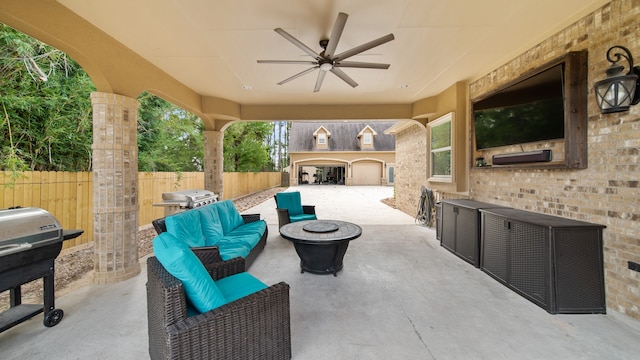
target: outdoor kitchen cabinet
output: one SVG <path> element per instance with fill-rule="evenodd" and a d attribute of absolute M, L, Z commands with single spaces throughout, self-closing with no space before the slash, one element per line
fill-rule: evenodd
<path fill-rule="evenodd" d="M 480 215 L 479 210 L 483 208 L 494 208 L 500 206 L 473 200 L 461 199 L 451 200 L 444 200 L 440 202 L 441 210 L 441 233 L 440 235 L 441 245 L 445 248 L 476 267 L 480 267 L 480 244 L 481 240 L 480 231 Z"/>
<path fill-rule="evenodd" d="M 480 209 L 482 224 L 482 270 L 497 280 L 550 313 L 606 313 L 604 287 L 602 232 L 604 226 L 590 223 L 508 208 Z"/>

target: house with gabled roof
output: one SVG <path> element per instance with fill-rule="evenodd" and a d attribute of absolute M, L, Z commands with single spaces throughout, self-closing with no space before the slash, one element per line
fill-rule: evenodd
<path fill-rule="evenodd" d="M 290 179 L 290 185 L 315 184 L 372 185 L 391 185 L 394 181 L 395 159 L 395 134 L 385 134 L 385 130 L 393 126 L 396 121 L 379 121 L 357 122 L 353 121 L 335 122 L 306 121 L 304 122 L 293 122 L 290 130 L 289 151 L 291 168 Z"/>

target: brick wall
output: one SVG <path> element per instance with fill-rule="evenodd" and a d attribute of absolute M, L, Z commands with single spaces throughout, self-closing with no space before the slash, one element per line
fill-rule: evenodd
<path fill-rule="evenodd" d="M 640 273 L 627 269 L 627 261 L 640 262 L 640 103 L 624 113 L 602 115 L 598 110 L 593 93 L 593 83 L 606 77 L 604 72 L 610 65 L 604 55 L 610 46 L 619 45 L 629 48 L 637 60 L 640 55 L 640 0 L 613 0 L 612 2 L 566 28 L 481 78 L 469 84 L 469 98 L 473 99 L 495 89 L 551 60 L 573 51 L 588 50 L 588 168 L 583 170 L 549 169 L 483 169 L 470 171 L 468 194 L 470 198 L 526 210 L 607 225 L 603 233 L 606 297 L 608 308 L 640 321 Z M 411 215 L 415 215 L 422 184 L 434 188 L 437 198 L 458 198 L 467 196 L 427 182 L 427 141 L 424 127 L 416 125 L 396 133 L 396 204 L 399 209 Z"/>
<path fill-rule="evenodd" d="M 604 71 L 610 65 L 605 56 L 607 49 L 615 44 L 628 47 L 636 58 L 640 56 L 640 0 L 614 0 L 609 4 L 580 20 L 482 78 L 470 84 L 469 97 L 473 98 L 504 84 L 513 78 L 569 51 L 587 50 L 589 67 L 588 128 L 588 168 L 583 170 L 517 169 L 486 169 L 470 172 L 470 196 L 475 199 L 522 209 L 606 225 L 604 233 L 606 300 L 609 308 L 640 321 L 640 273 L 627 269 L 627 260 L 640 262 L 640 191 L 639 186 L 640 164 L 640 104 L 623 113 L 600 115 L 593 94 L 593 83 L 605 77 Z"/>
<path fill-rule="evenodd" d="M 418 125 L 414 125 L 396 134 L 396 177 L 394 182 L 396 197 L 396 207 L 402 211 L 410 215 L 415 216 L 417 211 L 418 204 L 421 194 L 421 186 L 426 183 L 427 177 L 426 157 L 425 153 L 427 144 L 426 129 Z"/>

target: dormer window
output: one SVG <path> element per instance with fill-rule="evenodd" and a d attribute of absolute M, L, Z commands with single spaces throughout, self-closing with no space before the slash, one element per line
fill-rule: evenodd
<path fill-rule="evenodd" d="M 377 134 L 371 127 L 367 125 L 358 135 L 359 141 L 360 139 L 361 148 L 373 148 L 373 139 L 376 134 L 377 136 Z"/>
<path fill-rule="evenodd" d="M 317 134 L 317 141 L 318 145 L 326 145 L 326 133 L 322 132 Z"/>
<path fill-rule="evenodd" d="M 324 126 L 320 126 L 313 134 L 316 140 L 316 148 L 321 149 L 327 149 L 328 147 L 328 139 L 331 135 L 331 134 Z"/>
<path fill-rule="evenodd" d="M 372 133 L 368 132 L 367 132 L 363 134 L 363 144 L 367 145 L 371 145 L 373 142 L 373 137 Z"/>

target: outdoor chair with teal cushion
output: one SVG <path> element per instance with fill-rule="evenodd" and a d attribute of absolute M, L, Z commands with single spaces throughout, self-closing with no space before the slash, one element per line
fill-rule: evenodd
<path fill-rule="evenodd" d="M 147 301 L 150 359 L 291 359 L 289 287 L 284 281 L 269 286 L 245 271 L 244 259 L 239 257 L 223 262 L 216 246 L 192 248 L 168 232 L 162 232 L 153 241 L 154 255 L 147 260 Z"/>
<path fill-rule="evenodd" d="M 315 212 L 315 206 L 311 205 L 302 205 L 300 192 L 296 191 L 291 192 L 281 192 L 274 195 L 276 203 L 276 209 L 278 214 L 279 228 L 289 223 L 305 220 L 316 220 L 317 218 Z"/>

